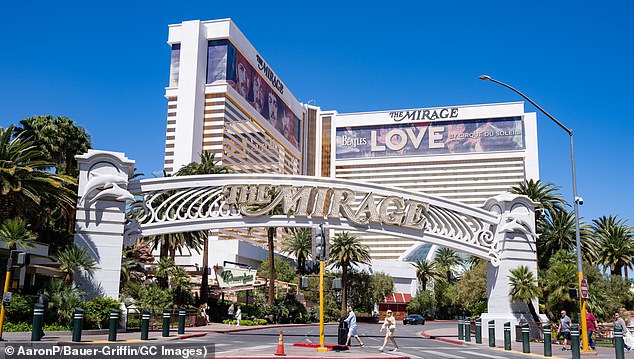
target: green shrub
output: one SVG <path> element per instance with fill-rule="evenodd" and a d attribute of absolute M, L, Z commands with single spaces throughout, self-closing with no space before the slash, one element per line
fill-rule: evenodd
<path fill-rule="evenodd" d="M 14 323 L 10 322 L 5 322 L 3 328 L 5 332 L 32 332 L 32 324 L 28 322 L 18 322 Z M 71 331 L 72 327 L 64 325 L 61 325 L 57 323 L 52 323 L 44 326 L 43 328 L 44 332 L 53 331 Z"/>
<path fill-rule="evenodd" d="M 6 332 L 31 332 L 31 324 L 26 322 L 20 322 L 14 323 L 10 322 L 6 322 L 5 324 L 4 322 L 3 330 Z"/>
<path fill-rule="evenodd" d="M 16 293 L 12 294 L 10 305 L 5 307 L 6 312 L 6 316 L 5 320 L 9 322 L 16 323 L 25 322 L 27 323 L 32 321 L 35 301 L 34 297 L 27 296 Z"/>
<path fill-rule="evenodd" d="M 57 324 L 59 323 L 52 323 L 50 324 L 44 325 L 43 331 L 44 329 L 45 333 L 47 331 L 70 331 L 72 330 L 72 326 Z"/>
<path fill-rule="evenodd" d="M 116 300 L 111 298 L 97 297 L 83 303 L 83 307 L 84 311 L 84 327 L 87 329 L 98 329 L 107 328 L 111 309 L 119 309 L 120 303 Z"/>
<path fill-rule="evenodd" d="M 251 326 L 264 325 L 268 323 L 266 319 L 260 319 L 250 320 L 246 319 L 248 320 L 241 320 L 240 323 L 241 326 Z M 236 325 L 237 323 L 236 319 L 230 320 L 232 319 L 227 319 L 222 321 L 224 322 L 222 323 L 227 324 Z"/>

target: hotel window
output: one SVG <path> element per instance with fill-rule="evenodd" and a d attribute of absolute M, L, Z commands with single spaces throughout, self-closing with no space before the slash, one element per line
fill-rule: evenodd
<path fill-rule="evenodd" d="M 233 46 L 229 46 L 228 40 L 210 40 L 208 43 L 207 70 L 206 83 L 212 83 L 217 80 L 227 80 L 228 57 L 233 54 L 232 59 L 235 59 L 235 49 Z M 232 64 L 228 65 L 232 67 Z"/>
<path fill-rule="evenodd" d="M 180 58 L 180 50 L 181 44 L 172 44 L 171 54 L 170 75 L 170 80 L 169 87 L 177 87 L 178 85 L 179 76 Z"/>

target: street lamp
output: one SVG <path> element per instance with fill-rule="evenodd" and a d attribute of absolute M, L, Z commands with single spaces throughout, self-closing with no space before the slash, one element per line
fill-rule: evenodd
<path fill-rule="evenodd" d="M 571 165 L 572 171 L 573 192 L 575 219 L 576 248 L 578 272 L 578 284 L 580 288 L 580 295 L 583 277 L 582 260 L 580 240 L 579 211 L 579 205 L 583 205 L 583 199 L 577 195 L 576 176 L 573 137 L 572 129 L 568 128 L 565 126 L 537 104 L 521 92 L 509 85 L 485 75 L 481 75 L 479 78 L 485 81 L 490 81 L 506 87 L 519 95 L 530 103 L 554 122 L 561 128 L 568 133 L 570 140 Z M 585 300 L 581 294 L 580 297 L 580 305 L 581 317 L 582 333 L 587 333 Z M 589 351 L 588 342 L 588 338 L 586 334 L 582 335 L 583 351 Z"/>

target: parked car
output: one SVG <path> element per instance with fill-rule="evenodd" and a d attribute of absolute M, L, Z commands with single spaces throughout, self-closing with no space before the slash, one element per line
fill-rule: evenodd
<path fill-rule="evenodd" d="M 425 319 L 423 316 L 416 314 L 411 314 L 402 320 L 404 325 L 410 324 L 415 325 L 420 324 L 424 325 L 425 323 Z"/>

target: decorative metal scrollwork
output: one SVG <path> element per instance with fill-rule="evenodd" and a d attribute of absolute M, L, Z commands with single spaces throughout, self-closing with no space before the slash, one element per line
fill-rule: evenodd
<path fill-rule="evenodd" d="M 140 181 L 129 186 L 136 192 L 135 201 L 131 202 L 126 211 L 127 224 L 125 230 L 126 236 L 134 237 L 141 236 L 144 227 L 151 225 L 155 234 L 162 223 L 167 227 L 202 220 L 216 228 L 253 226 L 253 219 L 247 219 L 241 211 L 249 200 L 257 201 L 266 196 L 267 187 L 282 189 L 277 198 L 279 205 L 289 209 L 286 217 L 301 221 L 304 226 L 329 220 L 332 228 L 349 229 L 362 231 L 369 226 L 368 221 L 378 222 L 383 233 L 398 236 L 405 229 L 408 237 L 422 239 L 428 234 L 465 244 L 480 256 L 487 256 L 495 266 L 499 261 L 502 246 L 494 231 L 501 217 L 481 209 L 442 199 L 398 189 L 389 189 L 369 184 L 348 182 L 340 180 L 310 177 L 273 175 L 265 177 L 258 177 L 247 175 L 216 175 L 191 178 L 177 178 L 153 179 L 147 182 Z M 365 200 L 354 202 L 355 196 Z M 338 193 L 348 193 L 340 198 Z"/>

